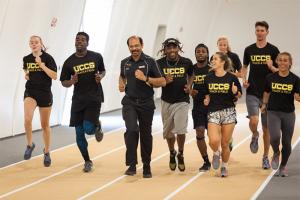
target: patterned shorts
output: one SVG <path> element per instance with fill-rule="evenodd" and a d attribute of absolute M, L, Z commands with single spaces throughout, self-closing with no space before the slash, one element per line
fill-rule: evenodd
<path fill-rule="evenodd" d="M 235 123 L 237 123 L 236 115 L 236 111 L 234 107 L 230 107 L 232 108 L 228 108 L 213 112 L 209 112 L 208 115 L 208 122 L 210 123 L 214 123 L 220 125 Z"/>

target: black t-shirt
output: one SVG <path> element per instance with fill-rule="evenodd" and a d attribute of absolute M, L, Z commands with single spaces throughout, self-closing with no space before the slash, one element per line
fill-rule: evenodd
<path fill-rule="evenodd" d="M 121 61 L 120 75 L 121 77 L 126 79 L 127 83 L 126 82 L 125 92 L 129 97 L 136 98 L 141 98 L 143 99 L 148 98 L 152 98 L 154 93 L 153 89 L 151 86 L 147 85 L 145 81 L 138 80 L 135 76 L 135 71 L 138 69 L 142 71 L 145 75 L 149 77 L 156 78 L 162 77 L 162 74 L 155 60 L 149 56 L 143 53 L 142 53 L 139 60 L 138 61 L 134 61 L 131 56 L 126 58 Z"/>
<path fill-rule="evenodd" d="M 31 89 L 44 91 L 48 92 L 51 91 L 52 80 L 39 66 L 35 61 L 35 57 L 31 53 L 23 58 L 23 69 L 28 71 L 29 73 L 29 79 L 26 83 L 26 89 Z M 42 55 L 40 57 L 42 62 L 45 63 L 45 66 L 50 69 L 56 72 L 57 71 L 57 67 L 55 62 L 52 56 L 46 52 L 42 51 Z"/>
<path fill-rule="evenodd" d="M 98 85 L 95 79 L 95 75 L 97 72 L 102 73 L 105 69 L 102 56 L 98 53 L 91 51 L 87 51 L 86 56 L 82 57 L 77 57 L 74 53 L 64 62 L 60 78 L 60 81 L 70 80 L 72 75 L 77 73 L 78 77 L 78 82 L 74 86 L 72 101 L 73 103 L 77 101 L 78 103 L 83 102 L 95 101 L 102 102 L 104 101 L 104 97 L 101 83 Z"/>
<path fill-rule="evenodd" d="M 272 73 L 269 69 L 266 63 L 266 61 L 271 59 L 273 61 L 273 65 L 276 67 L 277 66 L 275 61 L 279 51 L 277 47 L 269 43 L 263 48 L 258 48 L 255 43 L 245 48 L 243 64 L 248 66 L 250 63 L 250 69 L 248 81 L 250 85 L 247 89 L 247 94 L 249 94 L 257 96 L 258 98 L 262 98 L 263 94 L 264 86 L 266 78 L 268 74 Z"/>
<path fill-rule="evenodd" d="M 164 87 L 162 87 L 162 92 L 161 99 L 169 103 L 188 102 L 189 104 L 189 94 L 185 93 L 184 88 L 184 87 L 187 83 L 188 77 L 193 75 L 193 64 L 191 60 L 187 58 L 183 57 L 180 56 L 178 61 L 175 62 L 167 61 L 166 57 L 160 58 L 162 59 L 157 60 L 157 62 L 160 68 L 164 75 L 172 75 L 173 77 L 173 82 L 172 82 L 168 84 Z"/>
<path fill-rule="evenodd" d="M 242 65 L 238 55 L 237 54 L 232 52 L 228 52 L 227 55 L 230 59 L 231 59 L 232 63 L 233 72 L 239 71 L 240 70 Z"/>
<path fill-rule="evenodd" d="M 209 72 L 210 67 L 207 65 L 201 68 L 197 67 L 197 64 L 195 64 L 194 67 L 194 72 L 195 78 L 193 84 L 193 89 L 198 91 L 198 94 L 194 97 L 193 98 L 193 104 L 194 108 L 197 107 L 197 108 L 202 107 L 202 108 L 206 107 L 203 103 L 204 97 L 205 99 L 206 88 L 204 84 L 204 79 Z"/>
<path fill-rule="evenodd" d="M 241 86 L 236 76 L 232 74 L 227 72 L 224 76 L 220 77 L 216 77 L 215 73 L 210 73 L 205 77 L 204 82 L 206 89 L 206 94 L 209 94 L 210 98 L 210 102 L 208 106 L 208 110 L 209 112 L 213 112 L 224 109 L 232 107 L 235 107 L 234 100 L 235 102 L 235 96 L 232 92 L 232 83 L 234 82 L 237 87 L 238 87 L 238 91 L 242 93 Z"/>
<path fill-rule="evenodd" d="M 300 81 L 299 77 L 294 74 L 291 71 L 288 76 L 284 77 L 281 77 L 277 71 L 276 73 L 268 75 L 266 79 L 266 82 L 264 90 L 269 93 L 270 93 L 270 97 L 269 99 L 267 108 L 268 110 L 277 111 L 288 112 L 286 113 L 292 112 L 295 110 L 294 101 L 294 93 L 300 93 Z"/>

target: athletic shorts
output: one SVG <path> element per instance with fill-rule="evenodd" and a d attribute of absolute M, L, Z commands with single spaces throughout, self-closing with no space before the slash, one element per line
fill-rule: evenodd
<path fill-rule="evenodd" d="M 220 110 L 213 112 L 209 112 L 208 115 L 208 123 L 214 123 L 220 125 L 230 124 L 233 123 L 237 123 L 236 115 L 236 111 L 234 107 L 229 107 L 231 108 L 228 108 Z"/>
<path fill-rule="evenodd" d="M 262 99 L 259 98 L 253 95 L 246 95 L 246 104 L 248 113 L 248 117 L 255 116 L 259 116 L 260 108 L 262 104 Z M 261 113 L 261 120 L 262 126 L 267 127 L 267 112 L 263 113 Z"/>
<path fill-rule="evenodd" d="M 207 118 L 207 109 L 203 108 L 196 108 L 194 107 L 192 111 L 192 116 L 193 120 L 194 128 L 195 129 L 202 127 L 207 129 L 207 125 L 208 121 Z"/>
<path fill-rule="evenodd" d="M 32 98 L 37 102 L 37 106 L 40 107 L 51 107 L 53 103 L 53 98 L 52 93 L 51 91 L 47 92 L 47 91 L 34 90 L 30 89 L 26 89 L 24 93 L 24 100 L 28 97 Z"/>
<path fill-rule="evenodd" d="M 189 103 L 185 102 L 174 103 L 172 104 L 166 102 L 162 100 L 161 101 L 161 113 L 163 124 L 163 137 L 166 138 L 170 138 L 174 137 L 175 134 L 187 134 L 188 117 Z"/>
<path fill-rule="evenodd" d="M 101 102 L 95 101 L 89 101 L 91 102 L 82 103 L 80 106 L 78 102 L 76 102 L 76 105 L 73 101 L 72 104 L 71 111 L 70 124 L 71 127 L 76 126 L 82 125 L 84 120 L 90 121 L 91 122 L 95 124 L 96 126 L 99 125 L 99 121 L 101 105 Z"/>

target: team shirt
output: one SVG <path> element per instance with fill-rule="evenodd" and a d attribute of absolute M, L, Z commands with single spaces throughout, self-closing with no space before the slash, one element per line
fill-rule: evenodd
<path fill-rule="evenodd" d="M 193 104 L 194 108 L 205 108 L 203 101 L 205 97 L 206 88 L 204 84 L 204 80 L 207 75 L 209 72 L 210 67 L 207 65 L 203 67 L 197 67 L 197 64 L 195 64 L 194 67 L 194 74 L 195 76 L 193 84 L 193 89 L 198 91 L 197 95 L 194 97 L 193 98 Z"/>
<path fill-rule="evenodd" d="M 288 76 L 284 77 L 280 76 L 278 72 L 275 73 L 267 76 L 264 91 L 270 93 L 270 96 L 267 108 L 267 110 L 276 111 L 286 112 L 287 113 L 292 112 L 295 110 L 294 101 L 294 93 L 300 93 L 300 78 L 293 73 L 291 71 Z"/>
<path fill-rule="evenodd" d="M 279 51 L 277 47 L 269 43 L 263 48 L 258 48 L 255 43 L 245 48 L 243 64 L 248 66 L 250 63 L 250 69 L 248 81 L 250 85 L 247 89 L 247 94 L 253 95 L 259 97 L 257 98 L 262 98 L 263 94 L 264 86 L 266 78 L 268 74 L 272 73 L 269 69 L 266 63 L 267 60 L 272 60 L 275 67 L 277 67 L 276 62 L 275 63 L 276 58 L 279 53 Z"/>
<path fill-rule="evenodd" d="M 208 106 L 208 110 L 209 112 L 213 112 L 221 110 L 232 107 L 235 107 L 234 100 L 235 102 L 235 96 L 232 92 L 232 87 L 233 81 L 237 87 L 239 92 L 242 93 L 241 86 L 236 76 L 228 72 L 223 76 L 221 77 L 216 76 L 215 73 L 211 73 L 206 76 L 204 80 L 204 82 L 206 90 L 205 94 L 209 94 L 210 98 L 210 102 Z"/>
<path fill-rule="evenodd" d="M 104 97 L 101 83 L 97 84 L 95 79 L 95 75 L 97 72 L 102 73 L 105 69 L 102 56 L 98 53 L 91 51 L 87 51 L 86 56 L 82 57 L 77 57 L 74 52 L 64 63 L 59 81 L 70 80 L 72 75 L 77 74 L 78 76 L 78 82 L 74 86 L 73 96 L 72 99 L 72 103 L 83 104 L 83 102 L 95 101 L 100 102 L 104 102 Z"/>
<path fill-rule="evenodd" d="M 52 80 L 35 61 L 35 58 L 32 53 L 23 58 L 23 69 L 29 72 L 29 80 L 27 80 L 25 87 L 29 90 L 33 89 L 34 90 L 39 90 L 48 92 L 51 91 Z M 52 56 L 44 51 L 42 51 L 42 53 L 40 57 L 42 62 L 44 63 L 46 67 L 56 72 L 57 71 L 57 67 L 55 62 Z"/>
<path fill-rule="evenodd" d="M 168 75 L 172 75 L 173 77 L 173 82 L 172 82 L 168 84 L 164 87 L 162 87 L 162 92 L 161 99 L 166 102 L 169 103 L 173 104 L 174 103 L 185 102 L 189 103 L 189 94 L 185 93 L 184 88 L 184 87 L 187 83 L 188 77 L 193 75 L 193 64 L 191 60 L 187 58 L 183 57 L 180 56 L 178 61 L 173 62 L 166 59 L 166 57 L 160 58 L 162 59 L 157 60 L 158 65 L 165 76 Z"/>

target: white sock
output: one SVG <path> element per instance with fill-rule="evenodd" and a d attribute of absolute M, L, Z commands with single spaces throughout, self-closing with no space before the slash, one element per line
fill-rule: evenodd
<path fill-rule="evenodd" d="M 220 156 L 220 151 L 219 150 L 215 152 L 212 154 L 219 156 Z"/>
<path fill-rule="evenodd" d="M 228 167 L 228 163 L 222 162 L 222 167 L 228 168 L 226 167 Z"/>

